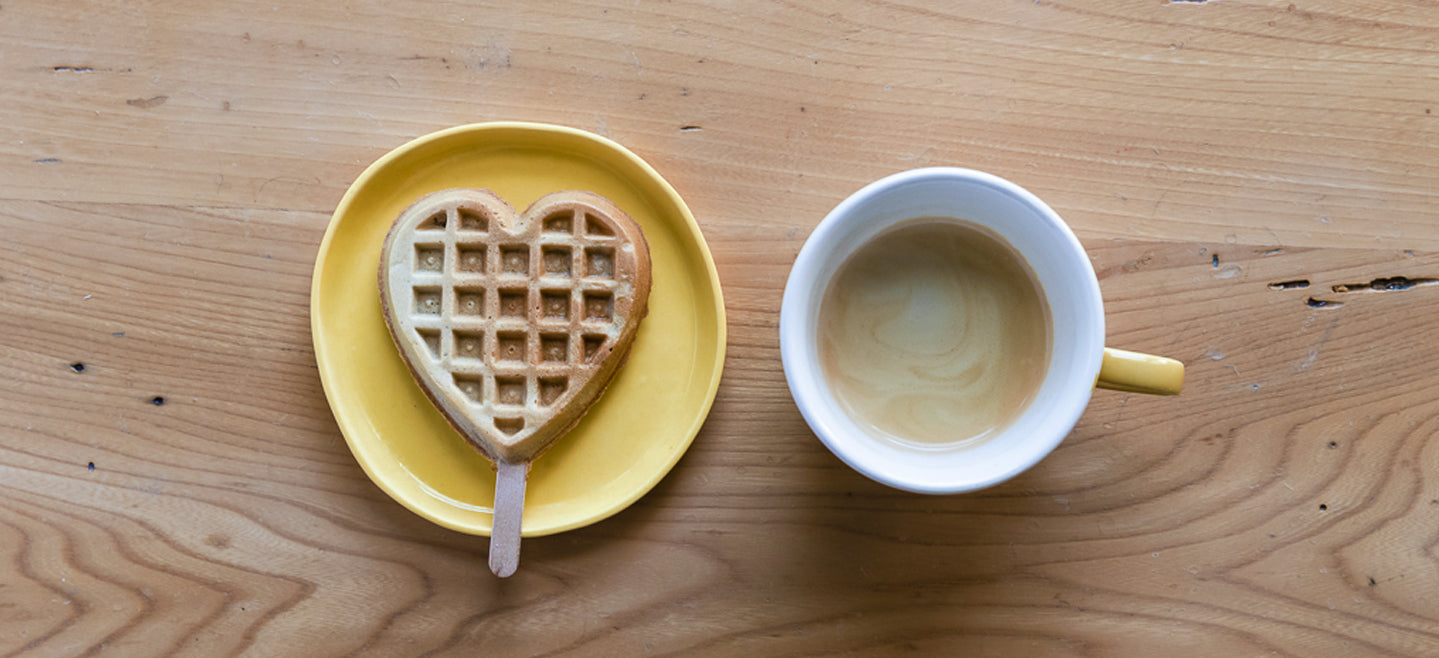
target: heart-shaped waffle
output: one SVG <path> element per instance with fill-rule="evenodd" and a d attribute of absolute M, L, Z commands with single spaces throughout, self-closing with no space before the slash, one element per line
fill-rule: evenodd
<path fill-rule="evenodd" d="M 647 244 L 638 225 L 610 201 L 593 193 L 568 191 L 548 194 L 520 214 L 488 189 L 449 189 L 425 196 L 404 211 L 389 230 L 381 255 L 379 278 L 385 319 L 399 351 L 427 394 L 455 429 L 498 466 L 503 489 L 508 465 L 526 465 L 579 421 L 607 386 L 627 354 L 646 311 L 652 273 Z M 496 535 L 500 532 L 500 494 L 497 490 Z M 524 470 L 517 476 L 522 497 Z M 518 517 L 514 527 L 517 552 Z"/>

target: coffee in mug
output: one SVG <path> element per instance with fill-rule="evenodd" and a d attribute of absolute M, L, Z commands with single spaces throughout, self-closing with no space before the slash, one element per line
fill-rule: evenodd
<path fill-rule="evenodd" d="M 980 490 L 1018 475 L 1052 452 L 1077 424 L 1096 386 L 1132 392 L 1176 395 L 1183 386 L 1183 364 L 1171 359 L 1105 347 L 1104 301 L 1088 254 L 1064 221 L 1042 200 L 1012 182 L 976 170 L 938 167 L 901 172 L 869 184 L 840 203 L 819 223 L 797 256 L 785 288 L 780 317 L 780 346 L 786 380 L 800 413 L 822 443 L 844 462 L 875 481 L 909 491 L 938 494 Z"/>
<path fill-rule="evenodd" d="M 1043 381 L 1050 351 L 1049 310 L 1033 270 L 1001 235 L 977 223 L 951 217 L 928 216 L 903 220 L 867 242 L 841 264 L 829 283 L 820 305 L 817 341 L 822 372 L 839 403 L 869 436 L 921 451 L 970 447 L 999 434 L 1032 402 Z"/>

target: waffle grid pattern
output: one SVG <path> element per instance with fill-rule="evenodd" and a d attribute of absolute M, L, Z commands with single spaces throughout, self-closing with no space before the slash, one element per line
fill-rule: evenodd
<path fill-rule="evenodd" d="M 620 332 L 615 312 L 617 239 L 615 230 L 599 218 L 569 207 L 544 217 L 539 237 L 532 244 L 491 229 L 494 219 L 467 207 L 450 206 L 421 221 L 412 235 L 409 261 L 412 274 L 409 305 L 411 329 L 441 369 L 449 373 L 462 398 L 485 417 L 492 419 L 498 434 L 514 436 L 534 428 L 553 406 L 563 404 L 578 374 L 597 368 L 600 349 Z"/>

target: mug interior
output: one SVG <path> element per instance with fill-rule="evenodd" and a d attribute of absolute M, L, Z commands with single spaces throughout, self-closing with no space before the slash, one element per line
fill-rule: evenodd
<path fill-rule="evenodd" d="M 1038 198 L 1014 184 L 983 172 L 954 168 L 928 168 L 900 173 L 870 184 L 841 203 L 817 227 L 799 253 L 787 284 L 781 311 L 781 353 L 789 386 L 809 425 L 830 450 L 855 469 L 876 480 L 898 488 L 925 493 L 954 493 L 986 487 L 1003 481 L 1027 469 L 1057 446 L 1074 426 L 1090 398 L 1102 358 L 1104 331 L 1102 299 L 1090 259 L 1066 224 Z M 902 447 L 872 436 L 846 414 L 823 377 L 818 354 L 817 333 L 821 300 L 835 271 L 862 245 L 898 222 L 924 216 L 954 217 L 977 223 L 997 232 L 1024 257 L 1039 282 L 1050 311 L 1051 350 L 1045 378 L 1029 406 L 998 435 L 977 445 L 927 450 Z"/>

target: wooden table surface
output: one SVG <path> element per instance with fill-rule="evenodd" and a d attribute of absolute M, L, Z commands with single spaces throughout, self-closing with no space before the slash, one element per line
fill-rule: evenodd
<path fill-rule="evenodd" d="M 203 655 L 859 654 L 1439 656 L 1439 343 L 1439 234 L 1439 6 L 1424 0 L 1001 0 L 994 2 L 661 2 L 504 3 L 0 1 L 0 654 Z M 342 192 L 373 159 L 414 137 L 452 125 L 500 119 L 553 122 L 605 134 L 643 156 L 680 191 L 703 227 L 724 285 L 730 333 L 725 376 L 707 424 L 674 470 L 638 504 L 592 527 L 527 541 L 519 574 L 501 582 L 486 570 L 487 540 L 438 528 L 401 508 L 364 476 L 339 433 L 317 377 L 309 330 L 309 281 L 319 241 Z M 1107 304 L 1109 344 L 1178 357 L 1188 365 L 1187 391 L 1176 399 L 1100 391 L 1067 441 L 1036 468 L 1003 485 L 967 496 L 929 497 L 888 490 L 843 467 L 810 433 L 788 395 L 778 354 L 777 319 L 784 277 L 806 236 L 832 206 L 868 181 L 908 168 L 945 164 L 984 169 L 1025 185 L 1060 211 L 1091 251 Z"/>

